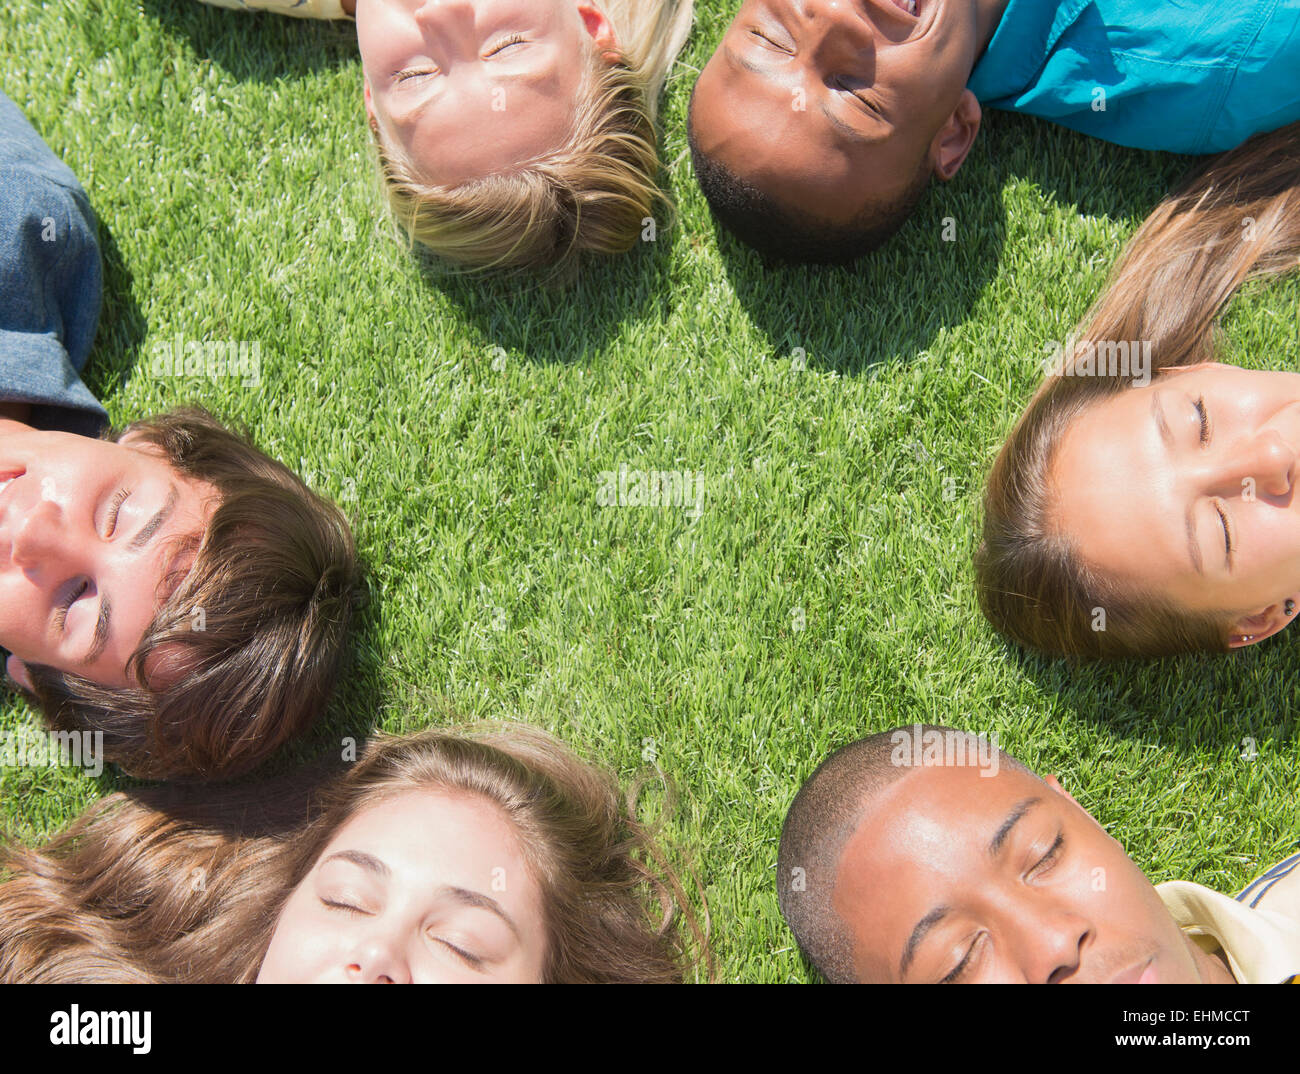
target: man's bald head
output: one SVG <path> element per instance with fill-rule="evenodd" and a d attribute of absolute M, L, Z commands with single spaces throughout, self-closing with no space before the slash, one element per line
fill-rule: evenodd
<path fill-rule="evenodd" d="M 914 767 L 925 765 L 924 753 L 913 746 L 938 739 L 964 744 L 966 758 L 991 757 L 994 770 L 1002 763 L 1028 773 L 1023 764 L 972 734 L 934 725 L 912 725 L 869 736 L 842 748 L 823 761 L 797 794 L 784 822 L 778 855 L 778 901 L 782 914 L 805 955 L 829 982 L 850 983 L 858 980 L 852 957 L 853 939 L 851 931 L 831 904 L 840 862 L 846 844 L 868 819 L 874 799 Z"/>

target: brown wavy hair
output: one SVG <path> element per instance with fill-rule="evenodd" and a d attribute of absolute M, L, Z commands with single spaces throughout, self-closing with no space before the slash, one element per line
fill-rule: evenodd
<path fill-rule="evenodd" d="M 1057 493 L 1052 477 L 1057 446 L 1076 418 L 1091 406 L 1132 386 L 1125 375 L 1075 377 L 1048 375 L 995 459 L 985 492 L 983 540 L 975 556 L 977 590 L 984 614 L 999 631 L 1022 646 L 1052 653 L 1087 657 L 1162 656 L 1185 651 L 1226 651 L 1234 612 L 1196 613 L 1120 582 L 1086 563 L 1079 550 L 1055 525 Z M 1219 311 L 1247 280 L 1294 269 L 1300 256 L 1300 123 L 1252 139 L 1216 159 L 1157 207 L 1131 239 L 1103 293 L 1076 334 L 1083 340 L 1151 340 L 1153 372 L 1210 360 L 1215 356 L 1214 323 Z M 1092 630 L 1092 612 L 1105 608 L 1106 630 Z"/>
<path fill-rule="evenodd" d="M 323 710 L 334 687 L 359 586 L 359 568 L 349 523 L 337 507 L 310 490 L 296 475 L 200 409 L 180 409 L 128 425 L 111 439 L 136 434 L 142 447 L 155 449 L 180 475 L 215 487 L 219 501 L 202 536 L 179 550 L 195 553 L 187 576 L 163 581 L 169 593 L 126 668 L 136 687 L 113 688 L 43 665 L 29 665 L 35 701 L 53 730 L 103 732 L 103 756 L 133 775 L 151 779 L 207 780 L 231 778 L 252 769 L 288 739 L 306 729 Z M 149 671 L 154 656 L 164 657 L 165 672 Z"/>
<path fill-rule="evenodd" d="M 237 789 L 236 794 L 179 806 L 175 788 L 153 788 L 104 798 L 41 850 L 9 845 L 0 855 L 0 981 L 55 983 L 248 983 L 255 980 L 284 904 L 341 827 L 367 807 L 411 789 L 433 789 L 475 795 L 494 805 L 511 822 L 542 895 L 547 931 L 546 982 L 627 983 L 679 982 L 698 951 L 711 964 L 707 936 L 665 854 L 620 795 L 612 775 L 583 762 L 554 737 L 524 726 L 477 729 L 473 734 L 432 731 L 375 740 L 350 770 L 305 790 L 300 784 Z"/>

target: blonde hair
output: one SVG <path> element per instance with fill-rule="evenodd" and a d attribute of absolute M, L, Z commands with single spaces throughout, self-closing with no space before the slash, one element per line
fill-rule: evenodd
<path fill-rule="evenodd" d="M 282 786 L 251 786 L 186 804 L 175 789 L 147 789 L 104 798 L 41 850 L 11 845 L 0 856 L 0 981 L 7 983 L 249 983 L 256 978 L 284 905 L 338 831 L 361 811 L 408 790 L 435 789 L 480 797 L 498 809 L 514 829 L 542 895 L 547 934 L 544 980 L 557 983 L 679 983 L 695 949 L 710 960 L 706 924 L 702 929 L 674 871 L 608 773 L 582 761 L 556 738 L 528 727 L 515 725 L 465 732 L 429 731 L 405 737 L 380 736 L 345 774 L 314 789 L 294 781 Z"/>
<path fill-rule="evenodd" d="M 370 122 L 383 188 L 392 216 L 409 238 L 440 258 L 466 269 L 550 269 L 572 271 L 582 254 L 617 254 L 632 248 L 658 202 L 668 202 L 654 181 L 659 168 L 656 128 L 657 102 L 671 64 L 683 45 L 691 25 L 692 0 L 610 0 L 602 5 L 618 41 L 614 58 L 606 64 L 593 48 L 568 139 L 549 153 L 507 173 L 492 174 L 451 186 L 429 184 L 420 177 L 419 169 L 396 147 L 386 143 L 373 116 Z"/>

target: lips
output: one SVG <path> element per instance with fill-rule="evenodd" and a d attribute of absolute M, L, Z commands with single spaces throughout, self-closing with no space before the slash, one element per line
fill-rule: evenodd
<path fill-rule="evenodd" d="M 1155 960 L 1151 958 L 1128 969 L 1113 979 L 1112 984 L 1151 984 L 1158 983 L 1158 975 L 1154 964 Z"/>
<path fill-rule="evenodd" d="M 26 471 L 22 469 L 17 470 L 0 471 L 0 496 L 2 496 L 14 479 L 23 475 Z"/>
<path fill-rule="evenodd" d="M 25 474 L 26 470 L 8 471 L 0 471 L 0 520 L 5 519 L 5 494 L 8 490 L 10 486 L 16 478 Z"/>
<path fill-rule="evenodd" d="M 920 0 L 892 0 L 893 4 L 906 14 L 914 18 L 918 16 L 920 5 Z"/>

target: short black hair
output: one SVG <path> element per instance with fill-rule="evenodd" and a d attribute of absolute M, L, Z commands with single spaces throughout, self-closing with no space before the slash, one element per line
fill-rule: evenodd
<path fill-rule="evenodd" d="M 844 847 L 859 828 L 878 794 L 922 762 L 899 764 L 894 759 L 897 732 L 914 733 L 911 725 L 875 734 L 842 747 L 825 759 L 796 795 L 783 824 L 777 860 L 778 907 L 804 955 L 829 983 L 855 983 L 854 937 L 847 923 L 836 913 L 831 900 Z M 1029 774 L 1029 768 L 999 749 L 999 763 Z M 919 725 L 921 733 L 970 734 L 935 725 Z"/>
<path fill-rule="evenodd" d="M 696 178 L 716 219 L 739 240 L 768 259 L 798 264 L 847 264 L 879 248 L 903 226 L 928 187 L 932 171 L 923 165 L 903 195 L 891 203 L 870 203 L 848 224 L 837 225 L 801 210 L 792 209 L 745 180 L 702 151 L 695 136 L 693 118 L 694 90 L 687 118 L 687 136 Z"/>

